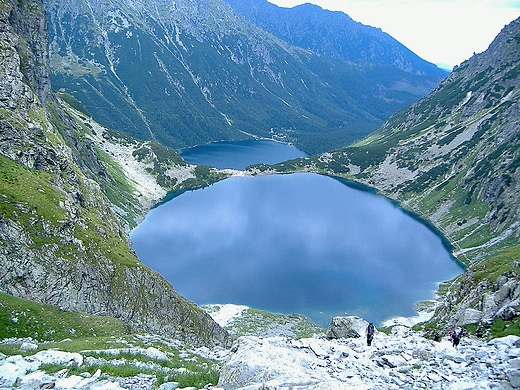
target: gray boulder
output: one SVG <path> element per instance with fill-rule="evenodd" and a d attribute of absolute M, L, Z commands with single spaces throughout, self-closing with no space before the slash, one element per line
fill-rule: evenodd
<path fill-rule="evenodd" d="M 365 330 L 368 325 L 367 321 L 359 317 L 355 316 L 340 316 L 332 318 L 327 330 L 326 335 L 327 339 L 354 338 L 358 338 L 364 335 Z"/>
<path fill-rule="evenodd" d="M 464 312 L 462 319 L 461 317 L 460 325 L 472 324 L 477 323 L 481 320 L 483 315 L 482 311 L 473 309 L 471 308 L 467 308 Z"/>

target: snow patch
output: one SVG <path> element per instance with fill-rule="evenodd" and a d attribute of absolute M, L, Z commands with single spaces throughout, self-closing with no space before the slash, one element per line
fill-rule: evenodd
<path fill-rule="evenodd" d="M 221 305 L 211 305 L 211 307 L 218 310 L 208 313 L 213 319 L 218 324 L 222 327 L 224 327 L 242 314 L 242 312 L 248 309 L 248 307 L 243 305 L 227 304 Z"/>

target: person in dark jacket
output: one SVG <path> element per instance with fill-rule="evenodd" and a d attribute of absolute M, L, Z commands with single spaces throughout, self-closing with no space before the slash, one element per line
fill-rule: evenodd
<path fill-rule="evenodd" d="M 365 332 L 367 340 L 367 345 L 370 347 L 374 336 L 375 330 L 373 323 L 369 323 L 369 324 L 367 327 Z"/>
<path fill-rule="evenodd" d="M 459 331 L 451 330 L 448 333 L 449 337 L 453 347 L 457 347 L 459 345 L 460 339 L 462 335 L 463 330 L 462 327 Z"/>

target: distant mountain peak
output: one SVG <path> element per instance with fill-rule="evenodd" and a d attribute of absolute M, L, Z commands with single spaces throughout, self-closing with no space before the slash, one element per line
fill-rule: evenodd
<path fill-rule="evenodd" d="M 279 7 L 265 0 L 224 0 L 250 21 L 293 45 L 301 47 L 331 58 L 359 62 L 365 62 L 382 65 L 392 65 L 403 71 L 424 75 L 446 76 L 448 72 L 424 60 L 379 28 L 365 25 L 355 21 L 349 16 L 343 12 L 325 10 L 314 4 L 306 3 L 290 8 Z"/>
<path fill-rule="evenodd" d="M 97 122 L 141 139 L 153 139 L 176 149 L 221 140 L 235 140 L 256 137 L 269 137 L 272 129 L 284 134 L 288 140 L 307 152 L 316 152 L 345 146 L 373 131 L 391 114 L 428 93 L 445 75 L 424 75 L 412 74 L 386 64 L 355 63 L 333 59 L 291 45 L 249 22 L 221 0 L 175 1 L 152 0 L 145 3 L 126 0 L 45 0 L 50 38 L 51 77 L 54 88 L 62 89 L 79 100 Z"/>

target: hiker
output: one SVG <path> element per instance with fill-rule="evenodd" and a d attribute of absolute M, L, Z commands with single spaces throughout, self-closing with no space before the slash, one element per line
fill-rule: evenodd
<path fill-rule="evenodd" d="M 448 333 L 450 339 L 453 347 L 457 347 L 459 345 L 460 339 L 462 335 L 463 331 L 462 327 L 459 331 L 450 330 Z"/>
<path fill-rule="evenodd" d="M 367 326 L 365 334 L 366 334 L 367 340 L 367 345 L 370 347 L 374 336 L 375 329 L 373 323 L 369 323 L 369 325 Z"/>

